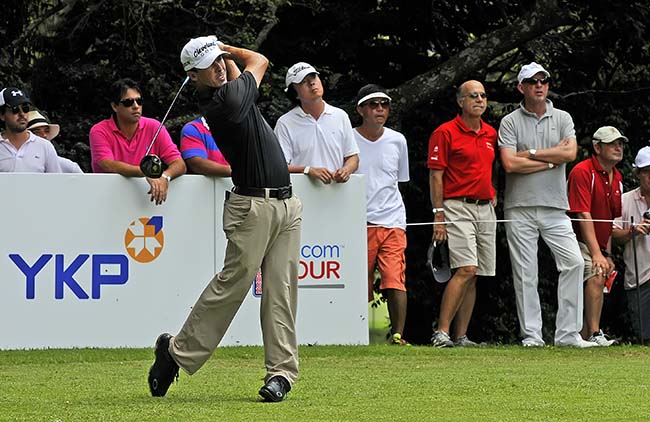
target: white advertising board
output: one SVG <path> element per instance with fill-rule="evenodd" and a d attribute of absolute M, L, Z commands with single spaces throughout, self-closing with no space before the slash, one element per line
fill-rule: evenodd
<path fill-rule="evenodd" d="M 0 174 L 0 195 L 3 199 L 0 252 L 0 349 L 64 347 L 150 347 L 160 332 L 176 332 L 206 284 L 222 266 L 225 241 L 221 221 L 224 193 L 231 185 L 229 179 L 215 179 L 199 176 L 183 176 L 172 183 L 167 201 L 159 207 L 148 201 L 146 181 L 113 175 L 88 174 L 84 175 Z M 367 344 L 365 199 L 363 178 L 355 175 L 347 184 L 327 186 L 311 182 L 301 175 L 294 175 L 291 182 L 304 205 L 299 290 L 298 337 L 301 344 Z M 252 280 L 250 293 L 220 345 L 260 345 L 259 299 Z"/>

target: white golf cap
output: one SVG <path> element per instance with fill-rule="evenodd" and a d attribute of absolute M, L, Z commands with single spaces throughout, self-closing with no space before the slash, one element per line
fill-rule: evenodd
<path fill-rule="evenodd" d="M 532 77 L 538 73 L 544 73 L 548 77 L 550 77 L 550 73 L 540 65 L 535 62 L 531 62 L 530 64 L 522 66 L 517 78 L 519 83 L 522 83 L 522 80 L 528 78 Z"/>
<path fill-rule="evenodd" d="M 293 83 L 301 83 L 306 76 L 313 73 L 320 74 L 314 67 L 307 63 L 303 62 L 298 62 L 289 68 L 286 75 L 285 80 L 285 85 L 287 88 Z"/>
<path fill-rule="evenodd" d="M 213 35 L 210 35 L 191 39 L 183 48 L 180 55 L 181 62 L 185 71 L 188 71 L 194 68 L 199 69 L 205 69 L 211 66 L 214 61 L 220 56 L 226 53 L 219 48 L 217 37 Z"/>
<path fill-rule="evenodd" d="M 646 146 L 646 147 L 641 148 L 637 154 L 635 159 L 634 166 L 636 168 L 642 168 L 650 166 L 650 147 Z"/>
<path fill-rule="evenodd" d="M 629 141 L 627 137 L 623 136 L 615 127 L 611 126 L 602 126 L 593 134 L 592 139 L 593 144 L 601 143 L 610 143 L 620 139 L 625 142 Z"/>

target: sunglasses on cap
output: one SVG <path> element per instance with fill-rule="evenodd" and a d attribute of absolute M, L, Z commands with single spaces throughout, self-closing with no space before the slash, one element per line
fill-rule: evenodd
<path fill-rule="evenodd" d="M 464 97 L 468 97 L 472 99 L 476 99 L 480 97 L 480 98 L 485 99 L 487 98 L 487 93 L 484 92 L 480 93 L 475 92 L 465 95 L 461 96 Z"/>
<path fill-rule="evenodd" d="M 132 98 L 120 100 L 119 103 L 125 107 L 131 107 L 134 103 L 135 102 L 138 106 L 142 106 L 144 100 L 140 97 L 137 98 Z"/>
<path fill-rule="evenodd" d="M 11 111 L 14 114 L 25 113 L 25 114 L 29 112 L 32 106 L 28 103 L 24 103 L 16 106 L 10 107 L 8 107 Z"/>
<path fill-rule="evenodd" d="M 551 82 L 551 78 L 548 76 L 540 79 L 532 77 L 528 78 L 524 78 L 521 83 L 524 84 L 535 85 L 539 82 L 543 85 L 545 85 Z"/>
<path fill-rule="evenodd" d="M 390 100 L 386 99 L 381 99 L 383 100 L 374 100 L 368 101 L 363 105 L 368 105 L 371 109 L 375 109 L 379 107 L 380 104 L 383 108 L 387 108 L 390 107 Z"/>

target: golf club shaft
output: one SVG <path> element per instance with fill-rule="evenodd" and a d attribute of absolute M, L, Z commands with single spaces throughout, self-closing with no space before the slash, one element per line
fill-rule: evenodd
<path fill-rule="evenodd" d="M 161 121 L 159 126 L 156 131 L 152 140 L 146 151 L 145 155 L 149 154 L 153 145 L 167 118 L 171 110 L 182 90 L 189 80 L 189 76 L 187 76 L 181 85 L 162 120 Z"/>

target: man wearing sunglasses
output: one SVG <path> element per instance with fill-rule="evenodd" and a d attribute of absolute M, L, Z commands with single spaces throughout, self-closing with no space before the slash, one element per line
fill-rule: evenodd
<path fill-rule="evenodd" d="M 580 334 L 583 323 L 583 290 L 582 285 L 584 261 L 570 220 L 566 213 L 569 207 L 566 184 L 566 163 L 575 161 L 577 150 L 576 136 L 572 119 L 567 112 L 557 109 L 547 97 L 550 81 L 550 73 L 540 65 L 534 62 L 522 67 L 518 75 L 518 91 L 523 94 L 523 100 L 518 108 L 503 118 L 499 130 L 499 144 L 501 161 L 506 173 L 506 186 L 504 204 L 507 237 L 513 274 L 513 281 L 523 346 L 543 346 L 541 306 L 537 289 L 538 283 L 537 246 L 540 235 L 551 250 L 560 273 L 558 281 L 558 307 L 554 340 L 555 346 L 592 347 L 597 343 L 585 341 Z"/>
<path fill-rule="evenodd" d="M 280 142 L 291 173 L 303 173 L 326 184 L 333 182 L 344 183 L 357 170 L 359 162 L 359 150 L 355 141 L 349 117 L 345 111 L 327 104 L 323 99 L 324 90 L 318 71 L 307 63 L 299 62 L 289 68 L 285 78 L 285 93 L 295 107 L 279 118 L 275 127 L 275 132 Z"/>
<path fill-rule="evenodd" d="M 0 90 L 0 120 L 4 125 L 4 130 L 0 135 L 0 172 L 60 173 L 61 169 L 56 151 L 50 142 L 33 134 L 27 130 L 28 122 L 28 114 L 31 108 L 31 101 L 24 90 L 14 87 L 8 87 Z"/>
<path fill-rule="evenodd" d="M 111 102 L 112 116 L 94 125 L 90 131 L 91 164 L 94 173 L 115 173 L 130 177 L 144 177 L 139 165 L 147 150 L 160 124 L 157 120 L 142 116 L 143 102 L 141 89 L 135 81 L 127 78 L 114 82 L 111 87 Z M 167 167 L 159 179 L 145 177 L 150 186 L 151 201 L 158 205 L 162 204 L 167 198 L 168 191 L 171 180 L 185 173 L 186 169 L 185 164 L 178 149 L 163 125 L 154 143 L 150 152 L 160 157 Z"/>
<path fill-rule="evenodd" d="M 431 340 L 434 347 L 472 346 L 478 345 L 467 338 L 467 331 L 475 303 L 477 276 L 494 276 L 496 263 L 495 246 L 496 224 L 495 219 L 496 191 L 493 180 L 493 170 L 497 137 L 496 130 L 481 118 L 487 107 L 487 95 L 482 84 L 475 80 L 469 80 L 460 85 L 456 93 L 456 101 L 462 112 L 454 119 L 441 125 L 432 134 L 429 141 L 428 160 L 430 193 L 433 210 L 434 224 L 432 242 L 448 242 L 451 269 L 456 269 L 445 289 L 441 302 L 437 328 Z M 446 220 L 453 224 L 443 224 Z M 454 328 L 451 332 L 452 321 Z"/>
<path fill-rule="evenodd" d="M 408 345 L 407 341 L 402 338 L 406 317 L 407 299 L 405 282 L 406 216 L 404 203 L 398 186 L 398 182 L 409 182 L 408 148 L 405 137 L 400 133 L 384 126 L 389 116 L 391 99 L 379 85 L 369 84 L 359 90 L 356 100 L 358 113 L 362 118 L 362 125 L 355 128 L 354 133 L 360 152 L 360 164 L 356 173 L 365 175 L 367 206 L 368 284 L 368 301 L 374 300 L 374 269 L 378 267 L 381 277 L 379 289 L 387 300 L 391 327 L 390 343 L 397 345 Z"/>

